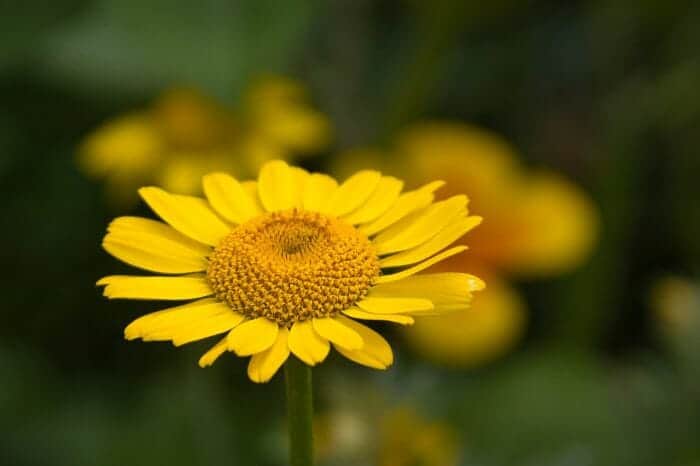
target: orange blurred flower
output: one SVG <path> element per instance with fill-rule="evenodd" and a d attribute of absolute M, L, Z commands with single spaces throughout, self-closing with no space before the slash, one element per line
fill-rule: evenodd
<path fill-rule="evenodd" d="M 467 192 L 470 198 L 469 210 L 485 219 L 480 226 L 472 231 L 465 242 L 471 250 L 436 266 L 433 270 L 477 270 L 489 285 L 474 301 L 472 309 L 450 315 L 423 319 L 409 332 L 404 332 L 408 342 L 418 353 L 434 362 L 449 366 L 468 367 L 486 363 L 510 351 L 523 334 L 526 323 L 525 305 L 517 292 L 508 282 L 509 277 L 537 278 L 555 276 L 577 267 L 589 256 L 595 244 L 598 231 L 598 212 L 593 202 L 579 187 L 555 172 L 539 169 L 527 169 L 520 164 L 515 150 L 501 138 L 489 131 L 458 123 L 433 122 L 412 126 L 399 134 L 391 150 L 385 153 L 372 149 L 353 150 L 340 157 L 336 170 L 359 169 L 369 164 L 383 166 L 399 174 L 409 181 L 427 177 L 445 180 L 449 188 L 439 194 L 444 197 L 452 195 L 451 189 Z"/>

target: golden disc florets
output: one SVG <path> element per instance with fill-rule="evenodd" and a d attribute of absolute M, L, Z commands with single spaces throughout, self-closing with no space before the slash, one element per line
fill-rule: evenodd
<path fill-rule="evenodd" d="M 263 317 L 288 327 L 297 322 L 315 318 L 331 317 L 348 308 L 365 296 L 380 269 L 378 257 L 369 239 L 351 226 L 339 220 L 322 214 L 294 209 L 266 214 L 238 226 L 220 242 L 209 258 L 207 278 L 216 296 L 235 310 L 251 318 Z"/>

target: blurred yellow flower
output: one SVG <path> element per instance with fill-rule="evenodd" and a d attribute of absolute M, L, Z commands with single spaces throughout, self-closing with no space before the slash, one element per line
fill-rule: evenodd
<path fill-rule="evenodd" d="M 469 268 L 488 278 L 489 287 L 480 294 L 469 311 L 422 320 L 405 336 L 410 345 L 420 354 L 434 362 L 449 366 L 470 367 L 488 362 L 510 350 L 517 342 L 523 333 L 526 322 L 525 306 L 518 294 L 507 282 L 506 277 L 545 277 L 562 273 L 581 264 L 593 249 L 598 233 L 598 213 L 594 204 L 582 190 L 562 176 L 548 170 L 529 170 L 520 165 L 515 150 L 495 134 L 465 124 L 434 122 L 409 127 L 398 136 L 392 149 L 384 154 L 373 149 L 356 149 L 339 158 L 336 168 L 338 172 L 360 169 L 369 164 L 398 172 L 410 182 L 426 177 L 446 180 L 450 189 L 465 190 L 470 193 L 470 207 L 486 218 L 482 225 L 471 234 L 466 242 L 473 250 L 468 256 L 449 259 L 432 270 Z M 453 194 L 447 190 L 443 195 Z"/>
<path fill-rule="evenodd" d="M 241 108 L 234 112 L 192 88 L 176 88 L 166 91 L 148 108 L 125 115 L 108 122 L 86 137 L 79 149 L 78 164 L 88 176 L 105 180 L 109 196 L 116 201 L 135 201 L 135 188 L 150 183 L 161 185 L 170 191 L 185 194 L 200 193 L 200 179 L 205 174 L 217 170 L 230 171 L 244 175 L 254 174 L 264 162 L 274 159 L 290 159 L 295 156 L 320 150 L 330 142 L 331 132 L 327 118 L 309 105 L 309 99 L 303 87 L 293 80 L 281 77 L 269 77 L 257 81 L 243 96 Z"/>
<path fill-rule="evenodd" d="M 518 163 L 517 154 L 506 142 L 490 132 L 465 125 L 441 123 L 430 123 L 410 128 L 399 137 L 396 149 L 402 158 L 396 160 L 415 176 L 437 176 L 449 182 L 453 189 L 469 188 L 471 205 L 489 219 L 470 237 L 470 245 L 477 246 L 470 258 L 477 260 L 490 269 L 526 276 L 550 276 L 570 269 L 582 263 L 591 251 L 597 236 L 598 216 L 595 206 L 582 190 L 562 176 L 547 170 L 527 170 Z"/>

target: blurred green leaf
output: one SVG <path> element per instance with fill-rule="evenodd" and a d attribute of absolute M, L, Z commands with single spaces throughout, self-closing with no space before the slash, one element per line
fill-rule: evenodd
<path fill-rule="evenodd" d="M 521 355 L 480 381 L 476 389 L 465 394 L 455 422 L 464 423 L 466 455 L 478 464 L 501 465 L 536 465 L 555 464 L 586 465 L 608 465 L 630 464 L 623 461 L 621 427 L 616 417 L 607 375 L 589 355 L 566 352 L 553 348 Z"/>
<path fill-rule="evenodd" d="M 174 83 L 196 84 L 222 96 L 228 96 L 254 73 L 283 71 L 290 66 L 289 60 L 308 38 L 316 2 L 297 2 L 293 7 L 281 0 L 264 0 L 256 2 L 230 2 L 210 0 L 200 2 L 174 1 L 100 0 L 79 19 L 56 32 L 45 44 L 42 70 L 48 76 L 71 81 L 92 91 L 127 92 L 154 92 Z"/>

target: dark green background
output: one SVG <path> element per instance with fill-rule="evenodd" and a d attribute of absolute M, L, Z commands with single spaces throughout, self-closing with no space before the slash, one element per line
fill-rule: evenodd
<path fill-rule="evenodd" d="M 486 368 L 466 373 L 447 372 L 424 365 L 399 348 L 398 365 L 386 374 L 371 373 L 334 357 L 316 372 L 319 410 L 332 409 L 333 397 L 323 383 L 334 378 L 359 380 L 417 406 L 426 416 L 448 420 L 460 434 L 463 465 L 700 465 L 700 380 L 696 354 L 679 353 L 661 339 L 649 309 L 650 286 L 667 273 L 697 278 L 700 255 L 700 3 L 691 1 L 522 1 L 288 2 L 280 0 L 187 2 L 118 0 L 3 3 L 0 14 L 0 216 L 2 324 L 0 328 L 0 465 L 284 465 L 282 377 L 259 387 L 245 378 L 245 361 L 226 356 L 211 369 L 201 371 L 195 363 L 207 344 L 195 344 L 176 350 L 165 344 L 125 343 L 122 328 L 133 317 L 158 308 L 157 304 L 105 302 L 93 282 L 104 275 L 125 270 L 98 247 L 108 219 L 124 213 L 108 206 L 99 185 L 81 176 L 74 164 L 75 145 L 102 121 L 148 102 L 169 84 L 192 84 L 233 105 L 248 80 L 261 73 L 283 73 L 302 79 L 337 127 L 336 146 L 308 162 L 317 169 L 329 163 L 332 152 L 359 144 L 386 142 L 401 125 L 426 117 L 462 119 L 497 131 L 521 150 L 528 164 L 558 169 L 583 186 L 600 206 L 603 224 L 599 249 L 583 268 L 553 281 L 521 284 L 533 311 L 527 337 L 514 354 Z"/>

